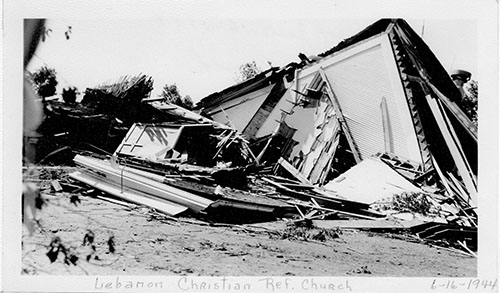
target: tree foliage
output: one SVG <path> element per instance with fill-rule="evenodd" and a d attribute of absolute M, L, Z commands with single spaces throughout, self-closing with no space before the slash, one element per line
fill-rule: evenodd
<path fill-rule="evenodd" d="M 188 95 L 182 97 L 179 92 L 177 85 L 175 84 L 170 85 L 166 84 L 163 88 L 160 97 L 163 97 L 165 101 L 182 107 L 187 109 L 190 110 L 193 108 L 193 102 L 190 96 Z"/>
<path fill-rule="evenodd" d="M 191 97 L 188 95 L 186 95 L 183 99 L 184 108 L 189 109 L 193 109 L 194 105 L 194 104 Z"/>
<path fill-rule="evenodd" d="M 76 102 L 77 90 L 77 88 L 75 87 L 70 87 L 63 89 L 62 96 L 64 102 L 68 104 L 72 104 Z"/>
<path fill-rule="evenodd" d="M 239 72 L 235 75 L 237 75 L 236 80 L 237 82 L 241 82 L 245 81 L 254 77 L 258 74 L 262 72 L 261 68 L 257 66 L 256 62 L 255 61 L 251 61 L 243 64 L 239 67 Z"/>
<path fill-rule="evenodd" d="M 478 82 L 474 80 L 470 80 L 470 81 L 466 83 L 464 87 L 465 89 L 466 95 L 461 102 L 461 105 L 467 116 L 471 119 L 473 123 L 477 126 L 478 119 L 477 115 L 478 105 Z"/>
<path fill-rule="evenodd" d="M 43 98 L 49 97 L 55 95 L 56 91 L 56 87 L 58 83 L 56 77 L 56 73 L 55 69 L 49 68 L 45 66 L 31 74 L 31 78 L 35 89 L 39 96 Z"/>

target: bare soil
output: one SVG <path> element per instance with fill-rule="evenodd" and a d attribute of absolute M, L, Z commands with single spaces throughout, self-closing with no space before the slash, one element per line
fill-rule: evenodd
<path fill-rule="evenodd" d="M 89 196 L 78 196 L 79 202 L 71 203 L 71 198 L 75 194 L 47 192 L 43 194 L 47 204 L 38 213 L 39 227 L 31 236 L 24 230 L 22 242 L 22 274 L 55 275 L 182 275 L 207 276 L 251 276 L 264 275 L 287 276 L 340 276 L 355 275 L 370 276 L 471 277 L 476 275 L 477 259 L 447 250 L 405 240 L 390 234 L 377 234 L 352 230 L 333 231 L 338 237 L 328 237 L 325 241 L 287 237 L 284 233 L 285 225 L 283 221 L 261 225 L 212 225 L 190 218 L 173 219 L 157 214 L 146 208 L 132 205 L 120 205 Z M 49 250 L 49 245 L 55 236 L 59 237 L 65 248 L 70 249 L 69 255 L 75 255 L 78 259 L 72 259 L 75 263 L 65 264 L 62 252 L 55 261 L 51 262 L 46 254 Z M 83 245 L 84 237 L 89 229 L 94 235 L 94 243 Z M 113 236 L 115 252 L 110 252 L 109 237 Z"/>

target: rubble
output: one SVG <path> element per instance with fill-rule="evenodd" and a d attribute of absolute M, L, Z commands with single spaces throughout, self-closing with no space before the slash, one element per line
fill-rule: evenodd
<path fill-rule="evenodd" d="M 153 87 L 153 79 L 146 75 L 140 74 L 136 76 L 123 76 L 113 83 L 109 84 L 104 84 L 95 88 L 87 88 L 81 101 L 74 103 L 68 103 L 55 100 L 44 102 L 44 119 L 37 131 L 42 135 L 36 142 L 37 156 L 36 161 L 39 162 L 49 154 L 62 146 L 69 148 L 50 161 L 55 164 L 68 164 L 75 153 L 82 150 L 97 151 L 101 153 L 112 153 L 121 141 L 133 123 L 138 122 L 163 122 L 172 120 L 172 116 L 142 101 L 148 98 Z"/>
<path fill-rule="evenodd" d="M 298 238 L 322 241 L 339 236 L 321 229 L 325 227 L 359 229 L 383 233 L 409 233 L 423 241 L 460 247 L 470 254 L 477 248 L 477 215 L 474 210 L 477 202 L 477 131 L 453 100 L 458 93 L 432 53 L 403 20 L 381 20 L 354 37 L 346 40 L 311 63 L 290 64 L 282 68 L 272 68 L 249 80 L 209 96 L 199 103 L 200 114 L 148 97 L 151 80 L 144 77 L 125 79 L 115 85 L 87 91 L 82 108 L 52 103 L 49 114 L 76 120 L 75 128 L 92 121 L 92 136 L 84 127 L 81 135 L 89 135 L 86 141 L 104 149 L 101 153 L 80 153 L 72 159 L 79 168 L 68 176 L 78 182 L 126 201 L 145 206 L 172 217 L 188 214 L 200 220 L 237 224 L 284 220 L 291 225 L 282 238 Z M 371 66 L 376 50 L 386 50 L 394 71 L 384 75 L 373 70 L 389 70 L 382 60 L 377 69 Z M 249 111 L 243 105 L 250 99 L 262 99 L 260 106 Z M 305 221 L 320 231 L 313 235 L 296 225 Z M 57 129 L 57 133 L 75 133 L 75 129 Z M 357 65 L 365 68 L 371 76 L 354 69 Z M 66 186 L 53 181 L 56 192 Z M 341 64 L 344 60 L 355 63 L 351 68 Z M 364 267 L 355 273 L 370 273 Z M 121 135 L 111 135 L 116 129 Z M 351 49 L 362 54 L 348 53 Z"/>

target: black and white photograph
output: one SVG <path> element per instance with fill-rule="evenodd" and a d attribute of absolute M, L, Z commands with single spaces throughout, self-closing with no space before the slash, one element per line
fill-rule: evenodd
<path fill-rule="evenodd" d="M 498 3 L 494 1 L 303 1 L 3 1 L 3 9 L 2 202 L 2 290 L 9 292 L 358 292 L 498 291 Z"/>

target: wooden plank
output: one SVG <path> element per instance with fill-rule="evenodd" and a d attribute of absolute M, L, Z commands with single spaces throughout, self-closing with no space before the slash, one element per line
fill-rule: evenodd
<path fill-rule="evenodd" d="M 463 188 L 460 182 L 449 172 L 448 171 L 448 175 L 451 180 L 451 184 L 452 182 L 453 184 L 459 192 L 460 195 L 461 193 L 462 198 L 469 200 L 471 200 L 470 196 Z"/>
<path fill-rule="evenodd" d="M 449 197 L 453 197 L 454 192 L 452 190 L 449 184 L 448 183 L 446 178 L 442 172 L 434 158 L 435 157 L 431 157 L 433 165 L 437 172 L 441 180 L 441 182 L 444 186 L 447 192 Z"/>
<path fill-rule="evenodd" d="M 268 94 L 264 101 L 244 128 L 242 132 L 248 139 L 253 139 L 263 124 L 268 118 L 271 113 L 276 106 L 286 90 L 284 83 L 284 81 L 280 78 L 273 87 Z"/>
<path fill-rule="evenodd" d="M 56 192 L 64 191 L 63 190 L 63 189 L 58 180 L 52 180 L 51 183 L 52 186 Z"/>
<path fill-rule="evenodd" d="M 466 167 L 469 173 L 471 179 L 477 193 L 477 189 L 478 183 L 477 185 L 477 180 L 474 174 L 466 156 L 461 146 L 460 141 L 455 131 L 449 118 L 446 114 L 443 108 L 443 115 L 447 124 L 451 134 L 458 147 L 459 151 L 461 155 L 464 160 Z M 442 103 L 438 103 L 441 107 L 442 109 Z"/>
<path fill-rule="evenodd" d="M 265 181 L 277 188 L 279 191 L 288 195 L 288 197 L 298 198 L 298 199 L 306 201 L 310 199 L 311 197 L 310 195 L 293 190 L 277 182 L 271 180 L 267 178 L 261 178 Z"/>
<path fill-rule="evenodd" d="M 311 202 L 317 207 L 321 207 L 320 206 L 314 198 L 311 198 Z"/>
<path fill-rule="evenodd" d="M 375 220 L 380 219 L 378 218 L 372 217 L 354 213 L 352 212 L 348 212 L 334 209 L 321 207 L 315 207 L 314 205 L 308 204 L 304 204 L 292 201 L 287 201 L 291 204 L 293 204 L 311 208 L 313 208 L 324 211 L 333 212 L 350 216 L 366 219 Z"/>
<path fill-rule="evenodd" d="M 309 218 L 312 220 L 322 218 L 324 219 L 326 217 L 337 214 L 338 212 L 335 211 L 333 212 L 324 213 L 324 212 L 318 215 L 311 217 Z"/>
<path fill-rule="evenodd" d="M 457 241 L 463 248 L 473 256 L 477 258 L 477 254 L 475 253 L 466 246 L 466 244 L 461 242 L 462 241 Z"/>
<path fill-rule="evenodd" d="M 286 178 L 275 175 L 268 175 L 266 176 L 282 182 L 279 183 L 289 182 L 287 183 L 294 184 L 299 184 L 299 181 L 297 181 Z"/>
<path fill-rule="evenodd" d="M 455 194 L 459 196 L 464 202 L 468 203 L 468 202 L 470 198 L 468 195 L 461 192 L 460 191 L 456 186 L 453 181 L 452 181 L 447 178 L 444 179 L 448 185 L 454 193 Z"/>
<path fill-rule="evenodd" d="M 458 106 L 457 104 L 453 102 L 447 97 L 443 94 L 432 84 L 429 82 L 427 83 L 432 90 L 444 104 L 455 116 L 472 138 L 477 142 L 477 128 L 462 110 Z"/>
<path fill-rule="evenodd" d="M 115 204 L 130 208 L 134 206 L 138 206 L 135 204 L 129 203 L 128 201 L 122 200 L 118 200 L 111 198 L 107 196 L 103 196 L 97 195 L 96 198 Z"/>
<path fill-rule="evenodd" d="M 120 186 L 114 183 L 108 182 L 89 173 L 76 172 L 69 175 L 73 179 L 80 181 L 93 187 L 100 190 L 126 200 L 138 204 L 145 205 L 163 212 L 169 215 L 174 216 L 187 210 L 187 207 L 159 198 L 154 198 L 154 196 L 128 188 Z"/>
<path fill-rule="evenodd" d="M 330 196 L 319 195 L 314 195 L 300 192 L 290 189 L 282 185 L 267 178 L 262 179 L 279 189 L 280 191 L 285 193 L 294 198 L 304 201 L 308 201 L 312 199 L 322 202 L 323 205 L 336 206 L 342 206 L 346 208 L 341 212 L 345 214 L 360 215 L 357 213 L 344 211 L 348 209 L 352 211 L 352 210 L 356 210 L 365 213 L 370 214 L 375 216 L 369 216 L 361 215 L 369 219 L 380 219 L 381 217 L 385 217 L 385 215 L 376 213 L 371 211 L 367 211 L 368 205 L 361 203 L 338 198 L 333 198 Z M 326 211 L 339 211 L 341 210 L 328 208 L 327 207 Z M 316 207 L 312 204 L 306 206 L 310 207 Z M 326 208 L 320 207 L 317 208 L 323 210 Z M 319 206 L 318 202 L 315 203 Z"/>
<path fill-rule="evenodd" d="M 461 151 L 461 147 L 459 142 L 454 139 L 452 134 L 453 128 L 451 125 L 447 125 L 445 119 L 444 114 L 438 100 L 435 99 L 431 96 L 427 94 L 426 99 L 429 105 L 438 125 L 439 129 L 445 140 L 447 146 L 453 158 L 455 164 L 467 188 L 468 193 L 471 195 L 471 203 L 473 206 L 477 206 L 477 190 L 471 175 L 470 169 L 467 164 L 466 159 L 463 155 L 463 151 Z"/>
<path fill-rule="evenodd" d="M 313 221 L 314 225 L 319 228 L 329 229 L 342 228 L 354 229 L 371 230 L 369 229 L 378 230 L 405 230 L 422 224 L 422 220 L 400 221 L 400 222 L 385 220 L 387 219 L 368 220 L 362 219 L 364 220 L 323 220 Z"/>
<path fill-rule="evenodd" d="M 282 182 L 281 184 L 284 186 L 292 188 L 296 188 L 309 189 L 314 189 L 314 186 L 303 184 L 295 184 Z"/>
<path fill-rule="evenodd" d="M 281 156 L 278 160 L 278 164 L 279 164 L 288 171 L 288 172 L 302 183 L 306 185 L 313 186 L 309 180 L 298 170 L 288 162 L 284 159 Z"/>
<path fill-rule="evenodd" d="M 348 142 L 356 163 L 359 163 L 362 159 L 358 149 L 353 138 L 348 126 L 342 113 L 340 105 L 334 93 L 330 83 L 322 67 L 317 71 L 319 72 L 325 84 L 326 89 L 329 97 L 333 105 L 338 119 L 342 128 L 344 134 Z"/>
<path fill-rule="evenodd" d="M 313 217 L 315 217 L 313 216 L 319 212 L 319 211 L 315 209 L 313 209 L 313 210 L 306 214 L 305 217 L 305 218 L 310 219 Z"/>
<path fill-rule="evenodd" d="M 295 209 L 296 208 L 300 215 L 302 219 L 305 219 L 306 217 L 302 212 L 299 207 L 295 204 L 294 205 Z"/>
<path fill-rule="evenodd" d="M 324 137 L 321 142 L 322 146 L 316 162 L 313 167 L 308 177 L 312 183 L 319 184 L 323 184 L 324 182 L 323 173 L 326 178 L 326 175 L 331 168 L 332 163 L 340 140 L 340 123 L 337 119 L 333 119 L 325 123 L 325 129 L 331 130 L 333 136 L 329 137 Z"/>

